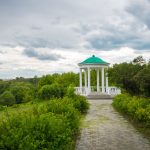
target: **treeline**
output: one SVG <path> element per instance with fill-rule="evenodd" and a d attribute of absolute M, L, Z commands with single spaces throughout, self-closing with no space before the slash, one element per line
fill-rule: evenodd
<path fill-rule="evenodd" d="M 58 98 L 62 98 L 66 93 L 67 92 L 67 88 L 71 85 L 73 86 L 77 86 L 79 81 L 78 82 L 79 79 L 78 74 L 76 74 L 71 72 L 69 73 L 46 75 L 40 78 L 36 77 L 29 79 L 22 78 L 17 78 L 13 80 L 7 81 L 0 80 L 0 104 L 10 106 L 14 104 L 18 104 L 28 102 L 33 100 L 42 99 Z"/>
<path fill-rule="evenodd" d="M 129 63 L 124 62 L 126 63 L 117 64 L 113 65 L 113 67 L 108 69 L 109 80 L 111 84 L 117 86 L 121 88 L 123 92 L 126 92 L 131 94 L 132 95 L 148 97 L 150 97 L 150 62 L 146 62 L 144 58 L 141 56 L 139 56 Z"/>

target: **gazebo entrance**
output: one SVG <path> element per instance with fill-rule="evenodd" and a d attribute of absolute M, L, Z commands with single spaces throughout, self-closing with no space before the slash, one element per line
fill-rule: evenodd
<path fill-rule="evenodd" d="M 108 80 L 108 76 L 106 72 L 105 74 L 105 70 L 107 70 L 110 64 L 97 57 L 93 56 L 78 64 L 78 65 L 80 69 L 79 78 L 80 76 L 80 87 L 76 87 L 76 93 L 79 94 L 87 96 L 92 94 L 111 95 L 116 95 L 121 93 L 120 89 L 119 89 L 115 87 L 109 87 Z M 94 89 L 96 88 L 91 86 L 91 70 L 94 70 L 92 69 L 96 70 L 97 79 L 96 92 Z M 82 71 L 84 71 L 84 85 L 83 87 L 82 80 Z M 100 72 L 101 74 L 101 80 L 100 77 Z M 101 81 L 101 86 L 100 83 L 100 79 Z"/>

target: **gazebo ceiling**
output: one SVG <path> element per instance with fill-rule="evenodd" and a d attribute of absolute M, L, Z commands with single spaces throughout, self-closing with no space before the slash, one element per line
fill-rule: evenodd
<path fill-rule="evenodd" d="M 93 56 L 88 58 L 82 62 L 78 64 L 79 66 L 86 65 L 104 65 L 108 66 L 110 64 L 106 62 L 100 58 L 94 56 L 96 55 L 93 55 Z"/>

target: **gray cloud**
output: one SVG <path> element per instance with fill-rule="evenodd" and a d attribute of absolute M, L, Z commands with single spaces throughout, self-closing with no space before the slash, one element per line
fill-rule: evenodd
<path fill-rule="evenodd" d="M 33 49 L 26 49 L 23 51 L 23 55 L 24 54 L 29 57 L 33 57 L 38 59 L 41 60 L 56 61 L 63 58 L 63 57 L 57 54 L 51 53 L 42 53 L 37 51 Z"/>
<path fill-rule="evenodd" d="M 103 1 L 95 0 L 91 1 L 91 0 L 84 1 L 78 0 L 74 1 L 66 0 L 44 0 L 44 3 L 40 0 L 25 0 L 27 1 L 14 0 L 12 1 L 6 0 L 0 2 L 0 16 L 1 20 L 0 21 L 1 30 L 0 39 L 0 44 L 12 44 L 18 46 L 22 46 L 26 48 L 32 47 L 37 48 L 41 47 L 69 49 L 74 48 L 81 48 L 81 41 L 84 41 L 84 35 L 90 31 L 92 26 L 90 24 L 94 22 L 97 24 L 104 21 L 104 18 L 111 17 L 115 9 L 121 9 L 125 5 L 119 2 L 115 4 L 113 3 L 117 0 L 107 0 Z M 106 5 L 105 9 L 101 6 Z M 84 25 L 84 24 L 89 25 L 89 27 Z"/>
<path fill-rule="evenodd" d="M 150 1 L 148 0 L 133 0 L 129 3 L 131 4 L 126 8 L 126 11 L 133 15 L 135 17 L 142 22 L 148 26 L 146 27 L 149 27 L 150 29 L 150 16 L 149 18 L 150 14 Z"/>
<path fill-rule="evenodd" d="M 42 28 L 38 26 L 33 25 L 32 27 L 31 25 L 31 29 L 34 30 L 42 30 Z"/>
<path fill-rule="evenodd" d="M 10 67 L 17 71 L 13 73 L 18 76 L 19 69 L 32 67 L 27 61 L 29 60 L 31 64 L 33 63 L 39 69 L 37 63 L 44 66 L 51 61 L 58 61 L 60 64 L 64 62 L 62 52 L 69 58 L 70 51 L 75 51 L 79 52 L 79 56 L 75 56 L 75 60 L 82 55 L 87 55 L 87 51 L 92 51 L 98 54 L 98 51 L 105 50 L 107 54 L 116 48 L 116 52 L 123 47 L 132 48 L 139 51 L 140 55 L 148 53 L 144 50 L 150 51 L 150 41 L 149 43 L 150 35 L 150 5 L 148 0 L 77 0 L 73 1 L 69 0 L 43 0 L 45 1 L 37 0 L 0 0 L 0 59 L 1 61 L 9 59 L 9 62 L 2 65 L 3 70 L 9 77 Z M 14 60 L 21 61 L 19 66 L 14 64 Z M 32 74 L 36 73 L 29 70 L 25 70 Z M 63 71 L 68 68 L 66 64 Z M 35 58 L 42 61 L 38 61 L 32 58 Z M 58 71 L 62 69 L 56 67 Z M 23 70 L 22 74 L 27 74 Z M 56 50 L 58 54 L 54 54 Z M 30 60 L 27 58 L 30 57 Z"/>
<path fill-rule="evenodd" d="M 108 50 L 109 49 L 127 46 L 141 50 L 150 48 L 149 41 L 150 36 L 150 32 L 148 29 L 144 31 L 143 30 L 144 23 L 145 24 L 150 27 L 150 22 L 149 18 L 150 14 L 150 5 L 148 0 L 121 0 L 123 1 L 115 0 L 101 0 L 103 1 L 95 0 L 91 1 L 91 0 L 84 1 L 78 0 L 74 1 L 66 0 L 57 1 L 59 0 L 52 1 L 46 0 L 43 2 L 39 0 L 27 0 L 25 1 L 15 0 L 11 1 L 7 0 L 0 2 L 0 27 L 1 31 L 0 38 L 0 45 L 12 47 L 17 46 L 21 46 L 25 48 L 40 48 L 63 49 L 81 49 L 85 48 L 104 49 Z M 92 32 L 99 32 L 99 35 L 88 35 Z M 134 18 L 130 16 L 134 16 Z"/>
<path fill-rule="evenodd" d="M 103 49 L 105 50 L 109 50 L 115 48 L 126 47 L 130 47 L 135 49 L 140 50 L 150 49 L 150 42 L 142 37 L 138 37 L 134 35 L 129 35 L 131 34 L 127 35 L 126 33 L 122 33 L 116 32 L 116 34 L 110 35 L 101 36 L 101 35 L 93 37 L 89 37 L 87 40 L 89 43 L 92 49 L 93 48 L 97 50 Z"/>
<path fill-rule="evenodd" d="M 18 45 L 28 48 L 28 47 L 39 48 L 44 48 L 52 46 L 51 45 L 51 43 L 46 40 L 42 38 L 35 37 L 25 36 L 18 36 L 17 38 L 16 36 L 16 41 Z"/>

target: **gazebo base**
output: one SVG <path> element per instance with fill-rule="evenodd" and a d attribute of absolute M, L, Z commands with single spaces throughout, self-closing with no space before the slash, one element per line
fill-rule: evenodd
<path fill-rule="evenodd" d="M 112 95 L 99 93 L 95 92 L 92 92 L 86 96 L 88 100 L 89 99 L 112 99 L 114 97 Z"/>

